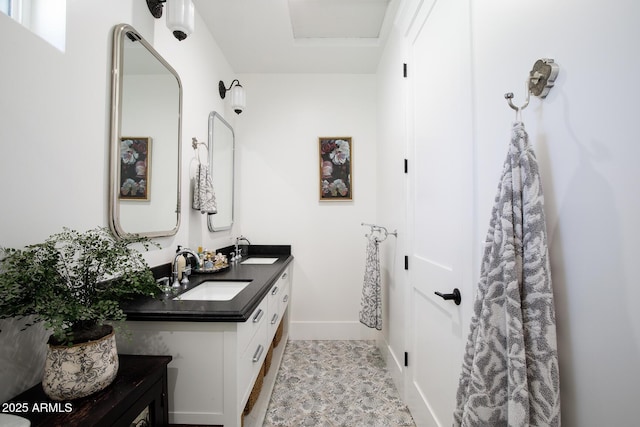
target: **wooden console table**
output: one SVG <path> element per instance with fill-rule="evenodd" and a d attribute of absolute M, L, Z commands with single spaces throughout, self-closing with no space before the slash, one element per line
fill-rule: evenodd
<path fill-rule="evenodd" d="M 168 426 L 167 364 L 172 360 L 172 356 L 145 356 L 119 355 L 119 369 L 116 379 L 105 389 L 90 396 L 72 401 L 55 402 L 45 395 L 40 383 L 17 396 L 5 404 L 7 408 L 15 408 L 13 414 L 31 420 L 31 426 L 53 427 L 98 426 L 130 426 L 139 414 L 148 407 L 150 426 Z"/>

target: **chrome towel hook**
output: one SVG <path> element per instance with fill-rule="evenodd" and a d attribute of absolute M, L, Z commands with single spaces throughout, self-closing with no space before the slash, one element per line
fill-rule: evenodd
<path fill-rule="evenodd" d="M 553 59 L 544 58 L 537 60 L 525 81 L 526 100 L 524 104 L 518 107 L 513 102 L 514 95 L 510 92 L 504 95 L 510 107 L 516 111 L 516 120 L 521 122 L 521 111 L 527 107 L 530 101 L 530 95 L 532 94 L 541 98 L 545 98 L 555 83 L 559 70 L 559 66 L 555 63 Z"/>
<path fill-rule="evenodd" d="M 519 107 L 515 105 L 512 101 L 515 95 L 511 92 L 505 94 L 504 96 L 508 103 L 510 107 L 516 111 L 516 121 L 521 121 L 521 111 L 527 107 L 530 101 L 529 79 L 528 78 L 525 82 L 526 98 L 525 103 Z"/>

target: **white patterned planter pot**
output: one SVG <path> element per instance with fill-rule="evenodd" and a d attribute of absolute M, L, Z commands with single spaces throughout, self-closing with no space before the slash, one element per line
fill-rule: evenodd
<path fill-rule="evenodd" d="M 42 385 L 45 393 L 53 400 L 72 400 L 87 396 L 102 390 L 112 383 L 116 376 L 119 365 L 114 330 L 110 334 L 98 340 L 82 343 L 71 346 L 57 346 L 49 345 L 46 358 Z"/>

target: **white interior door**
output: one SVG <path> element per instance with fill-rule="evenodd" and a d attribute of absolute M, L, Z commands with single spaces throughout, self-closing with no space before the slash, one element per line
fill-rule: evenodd
<path fill-rule="evenodd" d="M 409 109 L 410 147 L 412 154 L 409 165 L 409 233 L 410 237 L 408 311 L 408 365 L 405 378 L 407 402 L 418 426 L 451 426 L 455 404 L 455 396 L 467 331 L 462 331 L 463 310 L 471 310 L 469 276 L 471 236 L 472 182 L 473 157 L 471 135 L 470 53 L 468 2 L 461 0 L 433 1 L 429 11 L 422 7 L 409 35 L 410 51 L 409 75 L 412 98 Z M 462 305 L 440 298 L 435 292 L 450 294 L 456 287 L 462 294 Z"/>

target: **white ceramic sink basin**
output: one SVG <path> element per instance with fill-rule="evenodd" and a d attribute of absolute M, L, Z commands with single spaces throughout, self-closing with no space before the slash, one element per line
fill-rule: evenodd
<path fill-rule="evenodd" d="M 14 415 L 10 414 L 0 413 L 0 425 L 6 427 L 28 427 L 32 424 L 28 419 L 24 418 Z"/>
<path fill-rule="evenodd" d="M 279 258 L 261 257 L 251 257 L 241 262 L 241 264 L 256 264 L 269 265 L 275 263 L 278 259 Z"/>
<path fill-rule="evenodd" d="M 174 300 L 186 300 L 209 301 L 227 301 L 232 299 L 248 285 L 252 282 L 249 281 L 205 281 L 194 288 L 174 298 Z"/>

